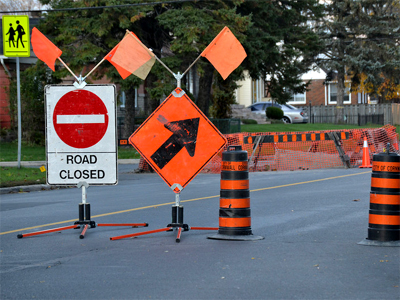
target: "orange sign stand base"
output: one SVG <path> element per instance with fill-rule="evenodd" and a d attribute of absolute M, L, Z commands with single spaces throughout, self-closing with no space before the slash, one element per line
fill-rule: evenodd
<path fill-rule="evenodd" d="M 183 206 L 180 205 L 180 193 L 183 188 L 179 184 L 175 184 L 170 187 L 176 194 L 175 203 L 172 207 L 172 223 L 169 224 L 164 228 L 142 232 L 131 234 L 113 237 L 110 238 L 110 240 L 116 240 L 128 238 L 133 238 L 138 236 L 156 233 L 160 232 L 177 230 L 176 243 L 180 243 L 182 231 L 197 230 L 218 230 L 218 227 L 191 227 L 190 228 L 188 224 L 184 224 L 183 219 Z M 175 192 L 178 191 L 180 192 Z"/>
<path fill-rule="evenodd" d="M 164 228 L 137 233 L 119 236 L 111 237 L 110 240 L 117 240 L 121 239 L 138 237 L 138 236 L 150 234 L 167 231 L 173 231 L 174 229 L 177 231 L 176 242 L 180 243 L 182 231 L 197 230 L 218 230 L 218 227 L 189 227 L 189 225 L 183 223 L 183 206 L 172 206 L 172 223 L 169 224 Z"/>
<path fill-rule="evenodd" d="M 77 187 L 82 187 L 82 203 L 79 204 L 79 220 L 73 223 L 74 225 L 67 226 L 29 233 L 23 234 L 18 234 L 17 237 L 20 238 L 34 236 L 54 232 L 58 232 L 70 229 L 78 229 L 82 228 L 79 238 L 82 239 L 84 238 L 86 233 L 89 228 L 94 228 L 104 226 L 131 226 L 134 228 L 143 227 L 147 227 L 149 223 L 124 223 L 110 224 L 112 223 L 96 224 L 91 218 L 90 203 L 86 203 L 86 188 L 88 188 L 88 183 L 79 183 Z"/>
<path fill-rule="evenodd" d="M 86 233 L 89 228 L 94 228 L 104 226 L 131 226 L 134 228 L 142 227 L 146 227 L 149 225 L 146 223 L 128 223 L 112 224 L 108 223 L 102 224 L 98 224 L 90 219 L 90 203 L 84 203 L 86 204 L 79 203 L 79 221 L 74 222 L 74 225 L 56 228 L 30 233 L 22 234 L 18 234 L 17 237 L 20 238 L 34 236 L 54 232 L 59 232 L 64 230 L 73 229 L 78 229 L 82 228 L 81 234 L 80 234 L 79 238 L 82 239 L 84 238 Z M 85 215 L 85 218 L 82 216 Z"/>

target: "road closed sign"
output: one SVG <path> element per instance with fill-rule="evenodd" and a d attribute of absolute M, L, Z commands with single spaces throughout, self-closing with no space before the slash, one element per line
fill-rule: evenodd
<path fill-rule="evenodd" d="M 117 184 L 117 153 L 116 130 L 116 91 L 114 85 L 86 85 L 84 89 L 77 89 L 73 86 L 59 85 L 48 85 L 45 89 L 46 111 L 46 141 L 47 163 L 47 183 L 51 185 L 68 185 L 86 182 L 91 185 Z"/>

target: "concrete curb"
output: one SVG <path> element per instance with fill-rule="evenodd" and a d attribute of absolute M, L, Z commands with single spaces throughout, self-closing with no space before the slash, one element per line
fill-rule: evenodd
<path fill-rule="evenodd" d="M 41 191 L 58 189 L 65 188 L 76 188 L 76 186 L 60 186 L 56 185 L 38 184 L 39 185 L 34 185 L 16 186 L 12 187 L 0 188 L 0 195 L 2 194 L 17 193 L 25 193 L 33 191 Z"/>
<path fill-rule="evenodd" d="M 45 161 L 21 161 L 21 166 L 24 167 L 32 167 L 36 166 L 39 167 L 47 164 L 46 163 Z M 3 167 L 16 167 L 18 166 L 18 162 L 14 161 L 10 161 L 12 162 L 0 162 L 0 166 Z"/>

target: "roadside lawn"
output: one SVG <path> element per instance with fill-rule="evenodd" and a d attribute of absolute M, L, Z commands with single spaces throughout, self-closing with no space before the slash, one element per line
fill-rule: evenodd
<path fill-rule="evenodd" d="M 0 187 L 8 187 L 24 185 L 38 184 L 42 184 L 46 183 L 46 171 L 41 171 L 39 167 L 22 167 L 18 169 L 17 167 L 0 167 Z M 46 161 L 46 157 L 45 146 L 34 145 L 25 143 L 22 143 L 21 148 L 21 161 Z M 0 142 L 0 162 L 17 161 L 18 145 L 16 141 L 10 143 Z M 125 146 L 123 147 L 119 147 L 118 152 L 118 159 L 139 159 L 140 157 L 139 153 L 131 146 Z"/>
<path fill-rule="evenodd" d="M 352 125 L 315 124 L 289 124 L 278 123 L 274 124 L 257 124 L 241 125 L 242 132 L 291 132 L 329 130 L 351 129 L 370 128 L 378 128 L 383 126 L 380 125 L 369 124 L 363 127 Z M 19 169 L 16 167 L 0 167 L 0 187 L 7 187 L 23 185 L 38 184 L 46 183 L 46 171 L 42 172 L 39 167 L 30 168 L 22 167 Z M 21 161 L 45 161 L 46 159 L 45 146 L 31 145 L 23 143 L 21 149 Z M 17 161 L 17 141 L 9 143 L 0 142 L 0 162 Z M 118 147 L 118 159 L 136 159 L 140 158 L 139 153 L 131 146 Z M 400 134 L 400 126 L 396 126 L 396 132 Z"/>
<path fill-rule="evenodd" d="M 46 153 L 45 146 L 43 146 L 32 144 L 22 143 L 21 148 L 21 161 L 46 161 Z M 0 151 L 1 155 L 0 158 L 0 162 L 11 161 L 17 161 L 18 149 L 18 145 L 16 141 L 10 143 L 0 142 Z M 139 159 L 140 156 L 136 149 L 129 145 L 129 146 L 118 147 L 118 159 Z"/>
<path fill-rule="evenodd" d="M 42 184 L 46 183 L 46 171 L 42 172 L 39 167 L 32 168 L 24 167 L 19 168 L 15 167 L 0 167 L 0 187 L 7 187 L 27 185 L 38 184 Z"/>

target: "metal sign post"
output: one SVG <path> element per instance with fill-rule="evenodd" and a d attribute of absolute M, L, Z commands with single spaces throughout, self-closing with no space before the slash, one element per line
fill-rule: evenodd
<path fill-rule="evenodd" d="M 11 57 L 16 57 L 17 86 L 17 105 L 18 127 L 18 142 L 17 165 L 19 169 L 21 166 L 21 141 L 22 137 L 21 112 L 20 80 L 20 62 L 19 57 L 30 57 L 30 47 L 29 24 L 29 16 L 25 15 L 2 15 L 3 41 L 4 56 Z"/>
<path fill-rule="evenodd" d="M 21 122 L 21 106 L 20 87 L 20 64 L 19 57 L 16 58 L 17 79 L 17 105 L 18 125 L 18 156 L 17 154 L 18 168 L 22 167 L 21 166 L 21 141 L 22 137 L 21 128 L 22 127 Z"/>

